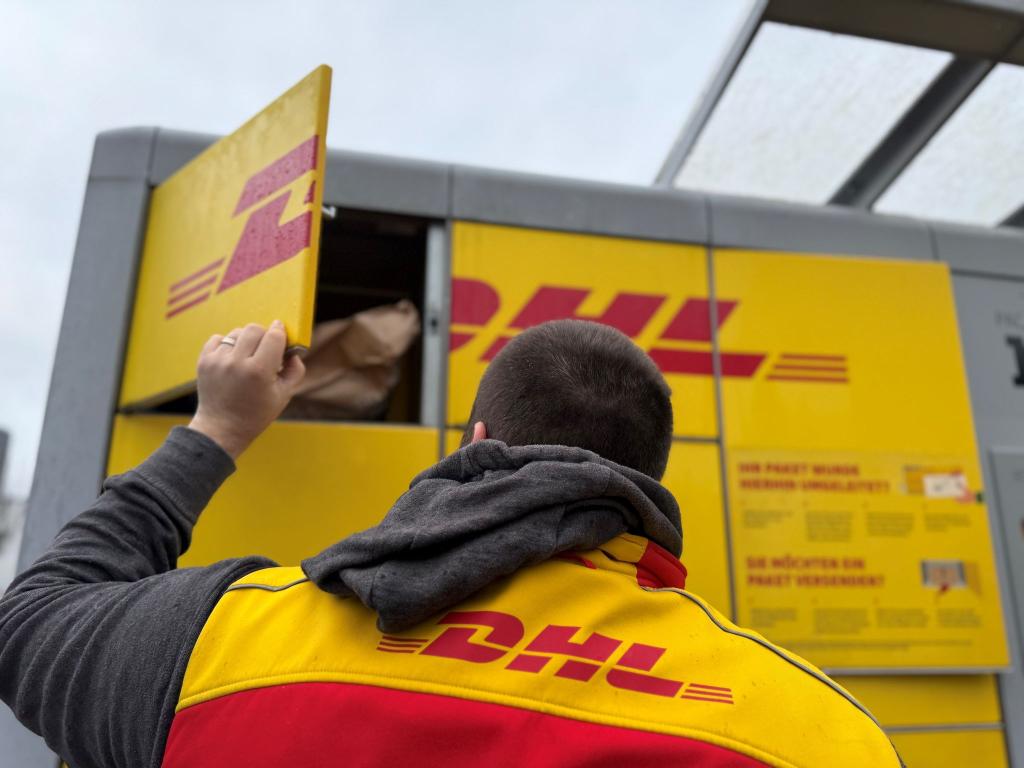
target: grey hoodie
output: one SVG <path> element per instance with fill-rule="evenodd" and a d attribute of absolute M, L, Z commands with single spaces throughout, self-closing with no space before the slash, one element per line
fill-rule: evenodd
<path fill-rule="evenodd" d="M 677 556 L 683 547 L 679 509 L 670 492 L 650 477 L 579 448 L 543 445 L 511 447 L 494 440 L 484 440 L 458 451 L 417 476 L 378 526 L 347 538 L 302 563 L 304 572 L 321 588 L 332 593 L 355 596 L 378 613 L 378 628 L 397 633 L 459 602 L 493 582 L 529 564 L 539 563 L 562 551 L 591 549 L 628 530 L 643 534 Z"/>
<path fill-rule="evenodd" d="M 265 557 L 232 558 L 204 568 L 176 569 L 178 557 L 187 549 L 198 515 L 235 466 L 228 455 L 203 435 L 178 426 L 151 457 L 131 472 L 109 478 L 97 503 L 65 525 L 49 550 L 11 584 L 0 603 L 0 695 L 19 719 L 75 768 L 158 768 L 191 651 L 208 617 L 227 586 L 249 572 L 276 565 Z M 328 591 L 355 595 L 379 613 L 379 623 L 389 629 L 405 626 L 453 604 L 492 581 L 563 550 L 593 547 L 627 529 L 643 533 L 677 555 L 682 545 L 678 509 L 670 494 L 654 480 L 583 450 L 553 446 L 508 447 L 495 441 L 484 441 L 459 452 L 418 476 L 379 526 L 340 542 L 302 564 L 311 579 Z"/>

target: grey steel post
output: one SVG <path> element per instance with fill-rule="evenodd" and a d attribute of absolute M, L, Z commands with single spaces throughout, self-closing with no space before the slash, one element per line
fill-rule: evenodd
<path fill-rule="evenodd" d="M 702 94 L 698 103 L 691 113 L 670 150 L 653 183 L 657 187 L 671 187 L 730 81 L 761 23 L 769 0 L 754 0 L 751 10 L 715 71 L 709 84 Z"/>

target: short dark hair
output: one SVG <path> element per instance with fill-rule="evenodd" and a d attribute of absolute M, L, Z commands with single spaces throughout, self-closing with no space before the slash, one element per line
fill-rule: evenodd
<path fill-rule="evenodd" d="M 488 437 L 513 445 L 552 444 L 586 448 L 607 459 L 660 479 L 667 464 L 673 427 L 670 387 L 651 358 L 620 331 L 595 322 L 578 320 L 555 320 L 529 328 L 512 339 L 492 361 L 482 377 L 462 444 L 469 444 L 476 421 L 485 422 Z"/>

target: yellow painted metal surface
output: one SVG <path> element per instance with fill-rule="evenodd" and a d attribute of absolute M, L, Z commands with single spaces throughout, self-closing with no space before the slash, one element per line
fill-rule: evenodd
<path fill-rule="evenodd" d="M 304 422 L 276 422 L 242 455 L 236 472 L 219 491 L 195 528 L 192 547 L 181 560 L 181 565 L 203 565 L 225 558 L 256 554 L 265 555 L 284 565 L 293 565 L 345 536 L 377 524 L 416 474 L 437 460 L 437 430 L 413 427 Z M 111 474 L 135 466 L 160 445 L 171 426 L 188 422 L 184 417 L 122 415 L 115 418 L 109 465 Z"/>
<path fill-rule="evenodd" d="M 992 675 L 937 675 L 933 676 L 841 676 L 834 679 L 869 709 L 884 727 L 900 727 L 924 725 L 987 724 L 999 723 L 1002 718 L 996 677 Z"/>
<path fill-rule="evenodd" d="M 454 226 L 452 260 L 453 291 L 448 413 L 448 425 L 461 425 L 467 421 L 480 376 L 499 345 L 527 326 L 547 320 L 574 316 L 600 320 L 622 330 L 659 362 L 673 391 L 676 434 L 707 436 L 717 432 L 707 305 L 708 287 L 704 247 L 458 222 Z"/>
<path fill-rule="evenodd" d="M 677 442 L 673 443 L 663 483 L 674 495 L 680 506 L 684 532 L 684 547 L 681 559 L 688 571 L 687 590 L 698 595 L 725 615 L 730 612 L 729 579 L 725 532 L 725 515 L 722 500 L 718 450 L 715 444 Z M 448 429 L 445 435 L 445 451 L 450 454 L 459 448 L 462 431 Z"/>
<path fill-rule="evenodd" d="M 717 299 L 737 301 L 737 308 L 718 333 L 723 357 L 735 350 L 762 357 L 751 375 L 723 377 L 722 390 L 739 622 L 827 668 L 995 668 L 1008 663 L 998 589 L 948 268 L 939 264 L 724 251 L 715 253 Z"/>
<path fill-rule="evenodd" d="M 275 318 L 283 320 L 292 345 L 308 345 L 311 333 L 320 229 L 328 103 L 331 70 L 323 65 L 232 134 L 220 140 L 153 190 L 120 398 L 121 405 L 144 403 L 187 389 L 194 379 L 196 355 L 209 335 L 253 322 L 268 324 Z"/>
<path fill-rule="evenodd" d="M 725 615 L 730 615 L 730 590 L 725 529 L 725 513 L 723 504 L 718 449 L 714 444 L 674 442 L 671 449 L 668 465 L 662 482 L 674 495 L 680 507 L 684 535 L 682 561 L 688 570 L 687 590 L 696 593 Z"/>
<path fill-rule="evenodd" d="M 765 356 L 754 376 L 725 378 L 723 382 L 723 403 L 728 446 L 824 451 L 917 452 L 956 456 L 976 454 L 973 426 L 948 268 L 945 264 L 720 250 L 714 254 L 718 300 L 735 299 L 739 304 L 718 331 L 722 352 L 737 350 Z"/>
<path fill-rule="evenodd" d="M 968 765 L 977 768 L 1003 768 L 1009 765 L 1005 742 L 1002 730 L 982 730 L 978 731 L 899 733 L 891 734 L 891 739 L 908 768 L 963 768 Z"/>
<path fill-rule="evenodd" d="M 445 432 L 445 455 L 449 455 L 459 449 L 463 433 L 461 430 L 447 429 Z"/>

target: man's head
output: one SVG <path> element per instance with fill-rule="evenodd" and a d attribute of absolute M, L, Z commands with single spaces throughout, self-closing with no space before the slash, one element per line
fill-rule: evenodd
<path fill-rule="evenodd" d="M 512 445 L 553 444 L 586 448 L 606 458 L 660 480 L 666 467 L 673 427 L 670 389 L 653 361 L 624 334 L 608 326 L 581 320 L 562 320 L 545 323 L 526 330 L 510 341 L 490 364 L 481 380 L 462 445 L 474 440 L 474 424 L 483 422 L 487 436 Z M 478 427 L 476 437 L 483 436 Z"/>

